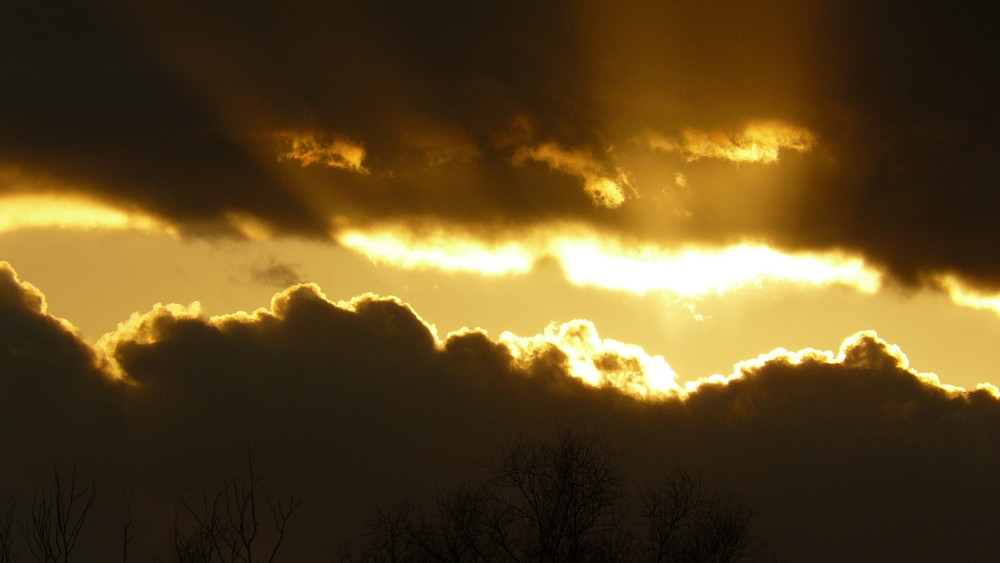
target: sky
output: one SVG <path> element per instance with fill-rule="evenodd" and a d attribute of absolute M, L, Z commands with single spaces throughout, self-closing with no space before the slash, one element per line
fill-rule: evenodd
<path fill-rule="evenodd" d="M 139 549 L 160 550 L 162 520 L 180 491 L 200 489 L 240 471 L 248 445 L 269 480 L 308 499 L 289 554 L 314 561 L 354 535 L 376 504 L 448 486 L 515 434 L 545 435 L 570 426 L 601 434 L 625 450 L 634 473 L 653 480 L 675 466 L 689 467 L 753 502 L 761 534 L 777 560 L 987 559 L 1000 522 L 1000 399 L 996 344 L 1000 339 L 997 59 L 994 7 L 898 6 L 857 2 L 690 3 L 686 2 L 402 2 L 170 3 L 98 1 L 7 3 L 0 10 L 0 479 L 22 506 L 54 463 L 79 465 L 102 484 L 102 510 L 113 515 L 117 491 L 135 490 L 141 510 Z M 87 539 L 96 551 L 116 540 L 96 526 Z"/>

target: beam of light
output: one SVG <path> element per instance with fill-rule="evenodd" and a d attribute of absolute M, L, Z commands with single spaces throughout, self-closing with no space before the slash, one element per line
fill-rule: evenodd
<path fill-rule="evenodd" d="M 496 275 L 528 272 L 532 268 L 534 259 L 528 251 L 518 244 L 488 245 L 477 241 L 442 233 L 421 237 L 410 236 L 403 232 L 391 230 L 372 232 L 357 230 L 348 230 L 335 235 L 337 242 L 363 254 L 373 261 L 407 269 L 435 269 L 453 272 L 473 272 L 488 275 Z"/>
<path fill-rule="evenodd" d="M 303 167 L 316 164 L 332 168 L 343 169 L 367 175 L 368 169 L 363 165 L 366 154 L 364 147 L 358 143 L 342 137 L 311 132 L 295 132 L 282 131 L 273 134 L 282 144 L 285 152 L 279 153 L 278 160 L 290 159 L 299 161 Z"/>
<path fill-rule="evenodd" d="M 597 161 L 588 152 L 567 150 L 552 142 L 533 147 L 522 146 L 516 151 L 511 161 L 517 166 L 529 160 L 548 164 L 551 169 L 580 177 L 584 183 L 584 190 L 594 204 L 612 209 L 620 207 L 626 199 L 625 189 L 629 186 L 628 176 L 619 170 L 616 178 L 611 178 Z"/>
<path fill-rule="evenodd" d="M 339 243 L 363 254 L 373 261 L 407 269 L 434 269 L 495 275 L 527 273 L 540 260 L 550 259 L 559 263 L 571 284 L 635 293 L 666 292 L 692 297 L 723 293 L 769 282 L 814 286 L 844 285 L 867 294 L 875 293 L 881 286 L 881 274 L 867 266 L 862 259 L 837 252 L 813 253 L 788 253 L 760 244 L 742 244 L 719 248 L 699 248 L 673 249 L 651 244 L 632 246 L 586 229 L 566 226 L 539 229 L 516 238 L 512 235 L 501 243 L 485 243 L 462 233 L 439 230 L 430 235 L 417 235 L 401 229 L 346 230 L 334 235 Z"/>
<path fill-rule="evenodd" d="M 7 196 L 0 198 L 0 232 L 5 232 L 31 228 L 54 228 L 84 230 L 100 229 L 113 230 L 130 230 L 151 233 L 164 233 L 175 235 L 174 228 L 148 215 L 128 212 L 108 205 L 79 196 L 62 195 L 24 194 Z"/>
<path fill-rule="evenodd" d="M 652 135 L 649 140 L 650 148 L 667 152 L 676 152 L 682 154 L 688 162 L 705 158 L 722 159 L 737 163 L 772 163 L 777 161 L 781 150 L 794 150 L 800 152 L 806 152 L 812 149 L 815 144 L 815 136 L 806 129 L 789 124 L 775 121 L 748 123 L 742 131 L 736 132 L 709 131 L 690 128 L 683 130 L 681 139 Z"/>
<path fill-rule="evenodd" d="M 962 283 L 959 278 L 953 275 L 942 275 L 937 277 L 935 281 L 949 296 L 953 302 L 961 306 L 982 310 L 990 311 L 1000 315 L 1000 293 L 992 294 L 986 294 L 975 290 Z"/>

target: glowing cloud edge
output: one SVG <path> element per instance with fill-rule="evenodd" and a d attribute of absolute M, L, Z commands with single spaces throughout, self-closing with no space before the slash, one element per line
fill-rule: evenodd
<path fill-rule="evenodd" d="M 814 286 L 845 285 L 866 294 L 876 293 L 882 286 L 881 274 L 866 264 L 861 258 L 837 251 L 818 253 L 787 253 L 760 243 L 745 243 L 716 248 L 687 246 L 677 249 L 651 244 L 634 246 L 582 226 L 560 225 L 535 230 L 495 242 L 485 242 L 461 233 L 438 229 L 417 234 L 402 228 L 344 229 L 332 235 L 338 243 L 364 255 L 374 262 L 406 269 L 424 269 L 492 275 L 512 275 L 528 273 L 540 260 L 552 260 L 559 264 L 571 284 L 640 294 L 666 292 L 689 297 L 726 293 L 742 287 L 770 282 L 782 282 Z"/>

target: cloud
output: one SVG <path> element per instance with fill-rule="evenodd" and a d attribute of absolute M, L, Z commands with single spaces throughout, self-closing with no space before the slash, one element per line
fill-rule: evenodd
<path fill-rule="evenodd" d="M 470 328 L 442 337 L 403 301 L 369 295 L 336 304 L 313 285 L 294 286 L 276 295 L 267 309 L 206 318 L 194 307 L 160 306 L 134 317 L 102 341 L 99 355 L 64 322 L 47 315 L 40 291 L 18 280 L 8 265 L 0 266 L 0 392 L 3 451 L 4 493 L 28 500 L 52 460 L 76 465 L 99 483 L 98 519 L 88 529 L 89 559 L 120 550 L 115 491 L 132 490 L 136 498 L 136 554 L 160 555 L 178 494 L 213 488 L 243 471 L 247 446 L 253 451 L 255 467 L 271 491 L 293 491 L 306 500 L 285 554 L 302 561 L 328 555 L 357 530 L 374 505 L 428 494 L 477 471 L 476 463 L 491 459 L 496 444 L 517 434 L 537 436 L 568 427 L 602 433 L 626 452 L 626 463 L 637 479 L 657 479 L 680 465 L 753 503 L 759 528 L 775 557 L 791 559 L 988 558 L 993 552 L 994 511 L 1000 492 L 996 477 L 1000 411 L 996 388 L 961 391 L 911 369 L 902 351 L 868 331 L 848 337 L 839 351 L 779 351 L 737 365 L 729 376 L 710 378 L 680 392 L 672 386 L 666 361 L 629 345 L 600 337 L 592 324 L 582 320 L 556 325 L 533 337 L 502 336 L 497 339 Z M 101 374 L 102 358 L 115 362 L 128 385 Z M 577 376 L 597 373 L 596 386 Z"/>
<path fill-rule="evenodd" d="M 176 230 L 164 223 L 148 216 L 128 212 L 82 198 L 64 196 L 20 195 L 0 198 L 0 232 L 28 229 L 51 228 L 85 230 L 103 229 L 110 230 L 132 230 L 151 233 L 162 233 L 175 234 Z"/>
<path fill-rule="evenodd" d="M 365 151 L 362 146 L 350 140 L 334 136 L 328 136 L 311 132 L 307 133 L 279 132 L 274 135 L 286 146 L 287 150 L 278 155 L 279 160 L 290 159 L 300 161 L 302 166 L 317 164 L 332 168 L 338 168 L 364 174 L 370 172 L 364 167 Z"/>
<path fill-rule="evenodd" d="M 514 242 L 493 245 L 445 232 L 417 234 L 401 229 L 383 229 L 378 230 L 346 229 L 337 234 L 337 239 L 340 244 L 364 254 L 375 262 L 391 264 L 395 266 L 410 269 L 422 268 L 449 271 L 468 271 L 491 275 L 524 273 L 530 270 L 535 258 L 529 250 Z"/>
<path fill-rule="evenodd" d="M 4 7 L 1 44 L 0 165 L 58 181 L 60 193 L 81 194 L 137 217 L 153 217 L 185 235 L 329 237 L 331 223 L 429 223 L 473 233 L 503 225 L 517 231 L 571 220 L 651 244 L 685 242 L 705 246 L 752 238 L 792 251 L 856 253 L 903 285 L 935 287 L 933 277 L 946 272 L 989 290 L 1000 286 L 1000 270 L 988 250 L 1000 241 L 993 190 L 998 178 L 994 102 L 982 85 L 982 69 L 996 67 L 989 13 L 914 8 L 903 23 L 888 9 L 817 1 L 788 4 L 765 15 L 734 7 L 721 12 L 701 6 L 651 6 L 611 12 L 596 4 L 553 9 L 528 3 L 387 9 L 378 3 L 348 2 L 338 14 L 304 1 L 285 13 L 263 5 L 239 14 L 186 1 L 169 10 L 147 6 L 66 6 L 56 15 L 38 3 Z M 683 197 L 661 188 L 679 173 L 691 187 Z M 665 135 L 653 150 L 644 140 L 651 130 Z M 771 162 L 767 167 L 728 165 L 732 162 Z M 16 189 L 40 194 L 40 185 Z"/>
<path fill-rule="evenodd" d="M 545 143 L 534 147 L 521 147 L 516 150 L 512 160 L 514 164 L 521 165 L 526 161 L 531 160 L 548 164 L 552 169 L 578 176 L 584 181 L 584 190 L 596 205 L 611 208 L 621 207 L 626 198 L 625 189 L 628 185 L 627 175 L 619 175 L 618 179 L 610 179 L 603 173 L 602 168 L 588 152 L 567 150 L 554 143 Z"/>
<path fill-rule="evenodd" d="M 704 158 L 713 158 L 726 160 L 736 163 L 777 163 L 781 149 L 802 152 L 811 150 L 815 142 L 814 135 L 809 131 L 793 125 L 777 122 L 761 122 L 746 125 L 740 132 L 733 134 L 693 129 L 686 129 L 682 135 L 682 140 L 671 139 L 657 135 L 650 136 L 649 144 L 651 148 L 668 152 L 680 152 L 688 162 Z"/>
<path fill-rule="evenodd" d="M 302 282 L 303 276 L 300 271 L 301 265 L 281 262 L 273 258 L 265 265 L 256 265 L 251 267 L 250 272 L 251 281 L 272 287 L 282 288 L 294 285 Z"/>
<path fill-rule="evenodd" d="M 0 262 L 0 444 L 6 460 L 22 460 L 23 464 L 6 463 L 0 466 L 0 481 L 16 486 L 30 480 L 31 471 L 45 468 L 38 463 L 45 457 L 50 457 L 48 463 L 88 459 L 95 444 L 106 446 L 121 439 L 119 396 L 120 388 L 101 372 L 99 358 L 69 322 L 48 314 L 44 295 L 31 284 L 20 281 L 8 262 Z"/>
<path fill-rule="evenodd" d="M 593 386 L 614 389 L 626 394 L 644 398 L 665 397 L 678 394 L 681 390 L 676 381 L 676 375 L 662 356 L 651 356 L 640 347 L 600 337 L 594 324 L 584 319 L 577 319 L 566 323 L 549 325 L 542 334 L 531 337 L 519 337 L 511 333 L 501 334 L 499 341 L 507 347 L 516 361 L 528 365 L 555 349 L 565 355 L 565 370 L 570 374 Z"/>
<path fill-rule="evenodd" d="M 943 274 L 936 277 L 933 282 L 949 295 L 955 303 L 971 308 L 990 311 L 1000 314 L 1000 294 L 986 292 L 970 287 L 954 275 Z"/>
<path fill-rule="evenodd" d="M 562 224 L 514 234 L 504 233 L 493 236 L 470 236 L 462 231 L 378 226 L 368 228 L 342 229 L 336 237 L 339 243 L 365 255 L 374 261 L 408 269 L 434 269 L 446 271 L 467 271 L 490 275 L 523 274 L 542 260 L 553 260 L 560 265 L 567 279 L 574 284 L 636 293 L 665 292 L 694 297 L 728 292 L 750 285 L 761 285 L 769 282 L 817 286 L 840 284 L 865 293 L 874 293 L 882 287 L 882 274 L 859 258 L 838 252 L 816 253 L 789 253 L 764 245 L 747 243 L 716 247 L 696 247 L 676 248 L 619 239 L 610 234 L 590 229 L 585 225 Z"/>

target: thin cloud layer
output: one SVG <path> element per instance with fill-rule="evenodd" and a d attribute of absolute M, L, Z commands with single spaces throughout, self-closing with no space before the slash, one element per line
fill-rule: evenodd
<path fill-rule="evenodd" d="M 587 321 L 574 321 L 529 339 L 507 335 L 496 340 L 474 329 L 441 337 L 407 305 L 396 299 L 365 295 L 344 303 L 332 303 L 316 286 L 298 285 L 276 295 L 269 308 L 206 319 L 193 308 L 163 306 L 138 315 L 102 340 L 100 355 L 79 339 L 70 325 L 46 314 L 42 293 L 22 282 L 5 263 L 0 269 L 0 381 L 4 490 L 22 500 L 43 483 L 49 462 L 74 463 L 98 482 L 102 516 L 80 541 L 99 553 L 119 553 L 118 491 L 134 491 L 138 537 L 133 553 L 162 554 L 177 497 L 184 491 L 212 490 L 244 469 L 247 446 L 270 491 L 293 491 L 305 501 L 288 538 L 288 556 L 299 561 L 328 557 L 360 527 L 374 505 L 426 494 L 477 471 L 476 463 L 492 458 L 495 445 L 519 433 L 531 436 L 569 427 L 601 433 L 627 452 L 628 469 L 640 479 L 657 479 L 681 466 L 743 496 L 755 506 L 757 524 L 772 554 L 788 560 L 984 559 L 993 555 L 1000 427 L 1000 401 L 993 387 L 969 392 L 950 388 L 909 368 L 903 352 L 867 331 L 849 337 L 839 352 L 774 352 L 737 366 L 734 373 L 685 390 L 642 398 L 623 393 L 667 364 L 635 347 L 601 338 Z M 572 374 L 583 366 L 603 374 L 596 386 Z M 101 357 L 119 367 L 122 380 L 98 372 Z"/>
<path fill-rule="evenodd" d="M 722 248 L 708 247 L 675 248 L 624 240 L 579 225 L 561 224 L 547 228 L 515 234 L 503 234 L 494 239 L 469 237 L 467 233 L 426 228 L 417 232 L 381 226 L 367 229 L 346 229 L 336 236 L 339 243 L 363 254 L 376 263 L 385 263 L 405 269 L 434 269 L 448 271 L 466 271 L 489 275 L 525 273 L 542 260 L 552 260 L 560 265 L 568 281 L 574 284 L 636 293 L 665 292 L 692 297 L 729 292 L 748 286 L 774 282 L 818 287 L 839 284 L 864 293 L 874 293 L 882 287 L 882 275 L 858 257 L 837 252 L 817 253 L 785 253 L 760 244 L 734 244 Z"/>
<path fill-rule="evenodd" d="M 430 223 L 475 234 L 505 228 L 526 229 L 570 220 L 653 244 L 722 244 L 753 239 L 784 250 L 858 253 L 902 284 L 934 286 L 933 277 L 949 273 L 982 290 L 1000 289 L 1000 268 L 991 253 L 1000 241 L 993 188 L 998 182 L 994 72 L 997 65 L 989 8 L 910 7 L 903 15 L 885 7 L 826 2 L 789 2 L 763 13 L 735 5 L 726 9 L 636 1 L 611 10 L 600 3 L 439 4 L 432 9 L 391 2 L 346 2 L 331 11 L 325 3 L 251 4 L 236 10 L 189 1 L 164 5 L 112 2 L 8 3 L 0 13 L 0 167 L 55 180 L 63 189 L 164 223 L 188 235 L 329 237 L 331 229 L 391 223 L 405 229 Z M 3 194 L 41 192 L 43 186 L 4 184 Z"/>

